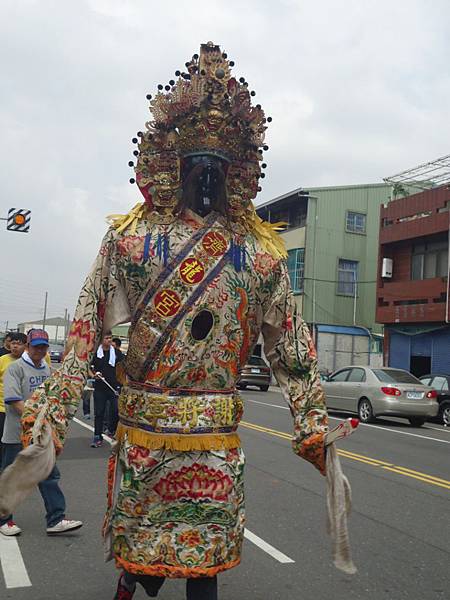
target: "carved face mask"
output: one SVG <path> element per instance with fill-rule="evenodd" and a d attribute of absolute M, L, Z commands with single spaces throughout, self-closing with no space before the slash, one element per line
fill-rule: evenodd
<path fill-rule="evenodd" d="M 179 194 L 181 187 L 180 160 L 176 153 L 171 151 L 152 154 L 148 157 L 143 157 L 143 166 L 138 181 L 139 186 L 147 202 L 158 210 L 174 210 L 179 202 Z"/>

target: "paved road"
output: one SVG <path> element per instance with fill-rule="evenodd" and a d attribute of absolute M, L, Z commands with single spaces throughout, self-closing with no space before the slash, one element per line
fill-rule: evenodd
<path fill-rule="evenodd" d="M 291 418 L 278 392 L 245 391 L 246 410 L 241 434 L 246 452 L 247 525 L 251 539 L 246 540 L 242 566 L 220 577 L 220 600 L 299 600 L 306 597 L 324 600 L 356 599 L 383 600 L 442 600 L 450 597 L 449 555 L 450 551 L 450 431 L 432 423 L 416 430 L 400 419 L 380 420 L 375 426 L 362 426 L 351 438 L 339 444 L 343 467 L 352 484 L 354 509 L 350 522 L 351 541 L 358 574 L 352 577 L 340 573 L 332 565 L 325 525 L 325 481 L 310 465 L 294 456 L 290 449 Z M 20 509 L 16 517 L 24 531 L 17 544 L 0 545 L 2 564 L 5 574 L 0 573 L 0 598 L 16 600 L 112 600 L 117 575 L 113 565 L 102 561 L 102 548 L 99 533 L 104 509 L 106 448 L 93 450 L 89 447 L 91 422 L 72 424 L 69 440 L 60 463 L 70 516 L 83 519 L 86 525 L 78 532 L 54 539 L 45 536 L 41 498 L 37 494 Z M 163 600 L 184 598 L 182 581 L 169 581 L 158 596 Z M 15 585 L 23 585 L 26 571 L 32 587 L 6 587 L 4 575 Z M 134 597 L 141 600 L 147 596 L 140 590 Z M 18 559 L 23 556 L 23 570 Z"/>

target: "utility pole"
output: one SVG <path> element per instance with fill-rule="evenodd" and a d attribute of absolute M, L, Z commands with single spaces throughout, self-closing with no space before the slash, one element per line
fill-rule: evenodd
<path fill-rule="evenodd" d="M 355 271 L 354 274 L 354 282 L 353 280 L 354 286 L 354 293 L 353 312 L 353 324 L 355 327 L 356 323 L 356 318 L 357 298 L 357 276 Z"/>
<path fill-rule="evenodd" d="M 69 309 L 65 308 L 64 323 L 64 343 L 66 342 L 68 330 L 68 318 L 67 320 L 68 314 L 68 310 Z"/>
<path fill-rule="evenodd" d="M 66 331 L 65 342 L 66 343 L 70 327 L 70 313 L 67 312 Z M 67 309 L 65 310 L 67 311 Z"/>
<path fill-rule="evenodd" d="M 45 292 L 44 311 L 43 320 L 42 329 L 45 330 L 46 321 L 47 313 L 47 308 L 48 292 Z"/>

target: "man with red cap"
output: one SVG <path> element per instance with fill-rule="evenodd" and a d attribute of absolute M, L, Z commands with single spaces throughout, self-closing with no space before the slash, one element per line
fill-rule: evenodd
<path fill-rule="evenodd" d="M 2 438 L 3 450 L 3 469 L 12 464 L 22 448 L 21 437 L 21 426 L 20 422 L 25 402 L 32 394 L 50 375 L 50 369 L 45 359 L 49 344 L 49 339 L 46 331 L 39 329 L 31 329 L 27 335 L 27 349 L 20 358 L 11 364 L 5 374 L 4 381 L 4 398 L 6 410 L 5 426 Z M 46 508 L 47 535 L 57 534 L 80 528 L 83 525 L 81 521 L 69 520 L 65 518 L 66 503 L 64 495 L 59 486 L 60 473 L 56 464 L 47 478 L 39 484 L 39 489 Z M 0 533 L 6 536 L 15 536 L 20 534 L 21 530 L 14 521 L 11 514 L 0 520 Z"/>

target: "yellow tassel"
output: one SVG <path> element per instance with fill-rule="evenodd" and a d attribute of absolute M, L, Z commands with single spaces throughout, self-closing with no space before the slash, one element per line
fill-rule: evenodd
<path fill-rule="evenodd" d="M 135 205 L 126 215 L 118 214 L 111 214 L 106 217 L 107 221 L 120 233 L 129 228 L 131 234 L 134 234 L 138 223 L 142 218 L 146 210 L 145 202 L 142 202 Z"/>
<path fill-rule="evenodd" d="M 254 206 L 251 213 L 247 218 L 247 222 L 251 230 L 266 252 L 272 255 L 272 257 L 276 259 L 285 258 L 288 256 L 285 245 L 284 240 L 276 233 L 283 230 L 288 223 L 283 222 L 271 223 L 263 221 L 257 214 Z"/>
<path fill-rule="evenodd" d="M 237 448 L 241 446 L 239 435 L 235 433 L 227 434 L 165 434 L 153 433 L 124 425 L 119 423 L 116 433 L 116 439 L 122 441 L 125 439 L 132 444 L 155 450 L 164 448 L 168 450 L 181 451 L 202 451 L 232 449 Z"/>
<path fill-rule="evenodd" d="M 287 224 L 285 222 L 271 223 L 263 221 L 257 214 L 254 208 L 249 215 L 245 217 L 248 226 L 260 243 L 265 251 L 272 255 L 275 259 L 286 258 L 287 254 L 284 241 L 277 232 L 282 231 Z M 129 228 L 131 235 L 136 232 L 137 225 L 144 215 L 146 210 L 145 202 L 142 202 L 135 205 L 126 215 L 118 214 L 112 214 L 107 216 L 107 221 L 120 233 Z"/>

